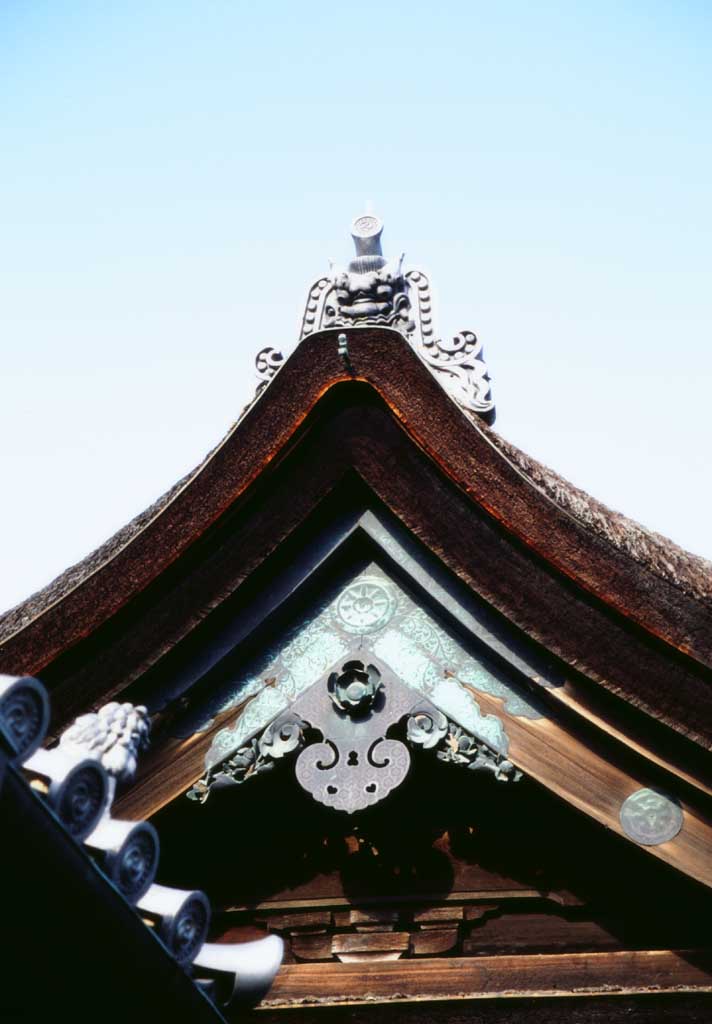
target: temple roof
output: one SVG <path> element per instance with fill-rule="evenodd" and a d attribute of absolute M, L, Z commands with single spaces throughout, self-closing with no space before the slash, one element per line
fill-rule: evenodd
<path fill-rule="evenodd" d="M 275 468 L 328 409 L 344 408 L 351 403 L 381 403 L 405 443 L 414 443 L 465 497 L 468 504 L 548 565 L 621 616 L 692 660 L 694 673 L 712 665 L 709 563 L 609 510 L 528 457 L 455 403 L 400 333 L 389 328 L 349 328 L 347 365 L 342 350 L 344 333 L 337 328 L 317 332 L 304 339 L 272 380 L 221 442 L 196 469 L 93 554 L 3 617 L 1 624 L 0 667 L 10 673 L 37 673 L 133 600 L 229 511 L 248 499 L 254 485 Z M 699 741 L 712 744 L 706 707 L 712 692 L 701 680 L 686 694 L 687 683 L 676 682 L 668 695 L 643 681 L 644 697 L 612 682 L 613 668 L 591 671 L 604 685 Z M 395 482 L 361 464 L 368 451 L 359 444 L 344 447 L 334 458 L 344 460 L 389 503 L 386 492 Z M 548 644 L 546 636 L 555 636 L 559 654 L 571 663 L 583 657 L 572 639 L 553 626 L 532 635 Z M 504 604 L 485 588 L 480 593 L 508 616 L 521 600 L 511 588 Z M 529 630 L 531 604 L 518 610 L 520 625 Z M 417 521 L 427 510 L 412 509 Z M 325 445 L 321 461 L 329 462 Z"/>
<path fill-rule="evenodd" d="M 480 428 L 503 454 L 520 470 L 527 480 L 550 498 L 558 507 L 572 515 L 582 526 L 601 537 L 655 574 L 679 587 L 683 592 L 700 601 L 710 601 L 712 597 L 712 562 L 683 548 L 667 537 L 610 508 L 504 438 L 493 429 Z"/>
<path fill-rule="evenodd" d="M 647 570 L 674 585 L 691 598 L 704 603 L 712 601 L 712 562 L 683 548 L 667 537 L 610 508 L 519 448 L 483 422 L 473 425 L 522 476 L 525 480 L 578 522 L 583 528 L 600 537 Z M 84 558 L 66 569 L 47 585 L 0 615 L 0 643 L 24 628 L 100 569 L 105 566 L 140 533 L 160 516 L 182 491 L 196 481 L 215 453 L 232 438 L 239 428 L 239 420 L 200 463 L 145 509 Z"/>
<path fill-rule="evenodd" d="M 476 961 L 499 980 L 492 992 L 515 994 L 506 957 L 480 955 L 524 928 L 526 990 L 559 993 L 561 964 L 601 993 L 615 987 L 618 970 L 644 986 L 706 991 L 708 956 L 686 962 L 704 932 L 704 902 L 712 885 L 712 774 L 712 565 L 605 506 L 494 432 L 494 402 L 480 342 L 470 330 L 443 342 L 435 333 L 428 275 L 382 254 L 380 221 L 370 214 L 354 221 L 355 259 L 317 278 L 309 288 L 297 346 L 287 360 L 273 348 L 258 352 L 258 392 L 228 432 L 195 469 L 96 550 L 0 619 L 0 669 L 52 698 L 52 739 L 77 715 L 54 749 L 39 750 L 24 766 L 31 773 L 64 756 L 99 757 L 98 768 L 113 775 L 111 823 L 168 837 L 163 878 L 201 890 L 170 889 L 148 878 L 133 900 L 170 949 L 216 997 L 263 994 L 284 949 L 289 962 L 278 978 L 270 1006 L 350 1000 L 480 998 L 469 979 Z M 188 952 L 174 942 L 170 922 L 190 904 L 204 925 Z M 285 931 L 286 945 L 274 937 L 239 947 L 244 927 Z M 569 956 L 585 931 L 584 949 L 613 949 L 616 959 Z M 651 937 L 646 922 L 663 906 L 675 921 Z M 641 943 L 646 956 L 665 956 L 665 977 L 636 961 Z M 380 930 L 359 931 L 361 897 Z M 216 909 L 212 942 L 205 943 L 210 912 L 206 893 Z M 538 956 L 554 936 L 564 956 Z M 137 918 L 139 944 L 155 939 Z M 199 1002 L 207 992 L 191 985 L 187 998 Z M 151 722 L 152 747 L 138 760 Z M 420 922 L 447 922 L 436 934 Z M 391 882 L 404 884 L 402 908 Z M 23 782 L 18 797 L 37 801 Z"/>

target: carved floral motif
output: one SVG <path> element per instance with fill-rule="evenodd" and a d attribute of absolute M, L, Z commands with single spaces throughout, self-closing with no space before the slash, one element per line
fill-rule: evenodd
<path fill-rule="evenodd" d="M 193 785 L 186 795 L 192 800 L 203 803 L 207 800 L 213 788 L 221 788 L 242 783 L 273 768 L 276 761 L 300 749 L 304 743 L 304 733 L 308 727 L 306 723 L 290 712 L 280 716 L 266 728 L 260 736 L 252 739 L 233 753 L 228 759 L 208 770 L 204 776 Z"/>
<path fill-rule="evenodd" d="M 418 708 L 409 717 L 407 725 L 407 736 L 411 744 L 428 749 L 435 749 L 437 758 L 442 761 L 475 770 L 483 770 L 491 772 L 497 781 L 519 781 L 522 775 L 507 758 L 498 753 L 451 721 L 429 704 Z"/>
<path fill-rule="evenodd" d="M 354 717 L 362 716 L 372 708 L 378 695 L 384 689 L 379 670 L 372 664 L 365 666 L 362 661 L 353 660 L 344 664 L 341 673 L 331 672 L 327 685 L 330 698 L 337 709 Z"/>

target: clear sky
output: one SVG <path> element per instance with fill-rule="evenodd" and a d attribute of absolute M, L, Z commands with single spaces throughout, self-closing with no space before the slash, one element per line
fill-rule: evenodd
<path fill-rule="evenodd" d="M 385 221 L 384 248 L 430 269 L 438 294 L 441 333 L 473 328 L 485 343 L 502 434 L 603 501 L 696 552 L 712 557 L 710 454 L 712 423 L 711 6 L 706 2 L 418 3 L 250 3 L 233 0 L 127 0 L 121 3 L 3 0 L 0 4 L 0 347 L 2 358 L 2 500 L 0 504 L 0 609 L 16 603 L 95 547 L 191 468 L 224 433 L 253 391 L 253 356 L 266 343 L 289 351 L 308 283 L 333 259 L 349 258 L 349 224 L 368 198 Z"/>

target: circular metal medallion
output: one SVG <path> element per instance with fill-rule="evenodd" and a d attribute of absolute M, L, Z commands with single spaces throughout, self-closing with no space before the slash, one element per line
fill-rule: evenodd
<path fill-rule="evenodd" d="M 396 605 L 394 596 L 385 583 L 376 577 L 362 577 L 346 589 L 337 600 L 335 614 L 341 626 L 349 632 L 356 633 L 373 632 L 385 626 L 394 613 Z"/>
<path fill-rule="evenodd" d="M 643 788 L 630 795 L 621 806 L 620 819 L 623 830 L 631 839 L 642 845 L 658 845 L 672 839 L 679 833 L 683 823 L 683 811 L 676 801 L 657 791 Z"/>

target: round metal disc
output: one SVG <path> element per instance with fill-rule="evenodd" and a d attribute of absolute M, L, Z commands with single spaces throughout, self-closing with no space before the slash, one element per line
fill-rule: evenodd
<path fill-rule="evenodd" d="M 658 845 L 674 838 L 682 828 L 683 814 L 681 807 L 677 802 L 664 794 L 651 789 L 643 788 L 630 795 L 621 806 L 620 815 L 621 825 L 626 835 L 641 845 Z"/>

